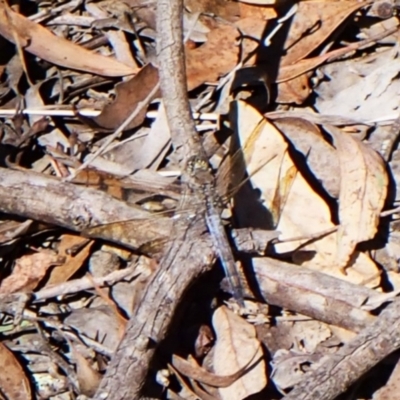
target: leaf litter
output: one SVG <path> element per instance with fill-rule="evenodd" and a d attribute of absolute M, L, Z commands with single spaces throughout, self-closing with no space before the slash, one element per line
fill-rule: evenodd
<path fill-rule="evenodd" d="M 226 223 L 228 232 L 235 227 L 236 256 L 249 280 L 241 277 L 246 290 L 246 310 L 240 310 L 230 301 L 218 268 L 191 287 L 179 321 L 175 321 L 155 363 L 163 379 L 147 378 L 155 398 L 243 399 L 247 397 L 278 399 L 299 383 L 308 370 L 318 371 L 322 359 L 334 353 L 378 315 L 373 311 L 400 291 L 397 183 L 400 179 L 398 140 L 399 98 L 398 4 L 395 0 L 359 1 L 186 1 L 182 17 L 187 38 L 185 46 L 188 89 L 197 127 L 220 183 L 233 194 Z M 2 357 L 15 372 L 0 380 L 0 389 L 9 399 L 48 398 L 72 399 L 77 395 L 93 396 L 125 329 L 125 322 L 141 304 L 141 298 L 158 267 L 159 258 L 173 234 L 173 213 L 168 209 L 155 217 L 143 208 L 157 202 L 157 209 L 180 199 L 179 164 L 184 155 L 171 144 L 168 126 L 160 97 L 155 47 L 155 4 L 139 0 L 81 4 L 77 2 L 0 3 L 1 58 L 0 63 L 1 170 L 0 187 L 2 277 L 0 283 L 1 302 L 14 305 L 2 310 Z M 31 186 L 40 175 L 60 184 L 59 198 L 63 199 L 63 179 L 84 188 L 104 191 L 140 210 L 136 221 L 105 220 L 84 221 L 84 213 L 71 224 L 49 225 L 39 215 L 35 219 L 17 201 L 26 204 L 24 187 L 11 184 L 11 189 L 4 189 L 16 170 L 25 172 Z M 375 378 L 382 388 L 360 381 L 351 398 L 396 399 L 398 364 L 394 358 L 386 362 L 396 367 Z M 240 233 L 246 229 L 276 231 L 259 251 L 239 249 Z M 54 206 L 43 211 L 63 222 L 76 206 L 88 211 L 95 205 L 78 198 L 66 208 L 54 199 Z M 41 199 L 51 195 L 45 183 L 35 197 L 29 198 L 33 210 L 40 208 Z M 17 298 L 23 294 L 32 298 L 26 307 L 17 313 Z M 119 281 L 104 279 L 126 269 L 134 271 Z M 121 130 L 120 126 L 141 106 L 136 116 Z M 86 161 L 89 166 L 78 175 L 76 171 Z"/>

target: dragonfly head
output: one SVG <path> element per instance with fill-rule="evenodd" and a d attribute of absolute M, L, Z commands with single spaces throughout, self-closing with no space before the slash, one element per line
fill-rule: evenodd
<path fill-rule="evenodd" d="M 197 156 L 193 156 L 188 159 L 187 163 L 187 167 L 186 169 L 188 174 L 196 184 L 200 186 L 212 184 L 214 180 L 212 173 L 207 160 L 205 158 Z"/>

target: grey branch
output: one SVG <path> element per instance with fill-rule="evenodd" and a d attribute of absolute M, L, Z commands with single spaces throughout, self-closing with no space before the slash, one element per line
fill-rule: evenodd
<path fill-rule="evenodd" d="M 363 330 L 352 340 L 343 346 L 339 351 L 332 355 L 327 357 L 325 361 L 319 366 L 317 370 L 306 374 L 304 378 L 300 384 L 296 385 L 289 395 L 285 396 L 283 400 L 332 400 L 345 391 L 364 374 L 386 357 L 400 347 L 400 301 L 398 298 L 384 310 L 374 322 L 369 325 Z"/>

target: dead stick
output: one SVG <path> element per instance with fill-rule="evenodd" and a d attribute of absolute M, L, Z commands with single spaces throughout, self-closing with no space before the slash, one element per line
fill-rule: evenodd
<path fill-rule="evenodd" d="M 164 339 L 176 308 L 185 291 L 196 277 L 210 267 L 214 252 L 201 241 L 201 231 L 205 230 L 199 215 L 188 230 L 185 221 L 178 220 L 175 229 L 177 237 L 163 258 L 158 269 L 147 285 L 142 299 L 129 321 L 125 335 L 118 347 L 96 394 L 95 399 L 100 400 L 105 398 L 109 400 L 138 399 L 146 379 L 149 366 L 157 344 Z M 160 83 L 173 142 L 176 147 L 184 146 L 185 156 L 200 155 L 202 147 L 194 126 L 187 97 L 186 79 L 184 62 L 182 24 L 183 0 L 159 0 L 157 4 L 158 56 L 160 71 Z"/>
<path fill-rule="evenodd" d="M 204 151 L 193 120 L 187 93 L 187 85 L 184 52 L 182 25 L 183 5 L 183 0 L 159 0 L 157 3 L 157 35 L 158 39 L 157 43 L 160 83 L 161 90 L 165 109 L 173 143 L 176 148 L 183 147 L 186 160 L 192 156 L 204 156 Z"/>
<path fill-rule="evenodd" d="M 400 300 L 398 299 L 392 303 L 381 313 L 377 319 L 362 331 L 352 340 L 346 344 L 337 352 L 329 357 L 319 366 L 317 370 L 306 374 L 302 382 L 295 386 L 289 395 L 285 396 L 283 400 L 332 400 L 345 391 L 363 375 L 387 356 L 398 349 L 400 346 Z"/>

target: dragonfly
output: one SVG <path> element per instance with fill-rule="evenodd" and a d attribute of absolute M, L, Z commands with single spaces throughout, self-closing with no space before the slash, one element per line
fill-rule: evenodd
<path fill-rule="evenodd" d="M 224 205 L 221 191 L 230 192 L 224 198 L 228 198 L 249 179 L 243 179 L 246 173 L 245 164 L 245 158 L 241 152 L 253 146 L 255 138 L 251 135 L 242 148 L 236 150 L 232 156 L 225 159 L 221 166 L 220 171 L 216 181 L 210 171 L 208 160 L 198 157 L 192 157 L 187 164 L 188 174 L 193 177 L 188 196 L 193 196 L 192 203 L 203 205 L 195 211 L 204 213 L 207 227 L 214 243 L 215 250 L 223 268 L 233 297 L 239 305 L 244 306 L 243 289 L 230 243 L 221 215 Z M 166 243 L 171 240 L 171 232 L 173 232 L 174 218 L 184 215 L 189 211 L 178 207 L 178 211 L 170 210 L 153 215 L 150 219 L 146 217 L 127 221 L 119 221 L 91 227 L 81 232 L 86 236 L 101 238 L 112 241 L 131 248 L 145 254 L 150 254 L 160 258 Z M 253 172 L 247 172 L 249 176 L 254 175 L 274 157 L 264 160 Z M 163 188 L 165 193 L 173 193 L 180 186 L 172 185 L 170 190 Z M 230 188 L 228 182 L 232 180 L 236 182 L 240 181 L 234 189 Z M 259 130 L 255 130 L 254 135 L 258 136 Z"/>
<path fill-rule="evenodd" d="M 196 178 L 195 185 L 190 187 L 189 194 L 183 195 L 190 197 L 190 203 L 201 205 L 204 209 L 195 211 L 204 213 L 207 227 L 214 242 L 214 247 L 224 269 L 233 298 L 240 306 L 244 306 L 243 297 L 243 291 L 230 244 L 221 216 L 223 203 L 216 190 L 214 179 L 210 180 L 208 161 L 198 158 L 194 158 L 188 161 L 188 173 Z M 163 250 L 173 231 L 174 219 L 186 214 L 192 210 L 181 210 L 171 210 L 153 214 L 152 219 L 147 217 L 95 226 L 86 229 L 82 232 L 84 236 L 95 237 L 112 241 L 139 251 L 141 253 L 154 255 L 159 259 L 163 254 Z M 101 184 L 97 183 L 98 188 L 103 186 L 106 181 L 110 186 L 111 180 L 106 180 Z M 115 183 L 110 188 L 115 195 Z M 175 193 L 171 190 L 163 189 L 167 193 Z M 181 199 L 182 204 L 189 201 Z M 157 235 L 158 239 L 152 239 Z"/>
<path fill-rule="evenodd" d="M 209 170 L 208 161 L 200 157 L 193 157 L 188 160 L 187 171 L 189 175 L 196 179 L 191 181 L 196 183 L 199 190 L 198 192 L 203 196 L 202 203 L 205 204 L 205 218 L 208 229 L 211 236 L 214 240 L 215 249 L 217 253 L 229 283 L 230 289 L 234 299 L 241 307 L 245 307 L 244 300 L 243 291 L 235 261 L 226 232 L 221 219 L 222 206 L 221 205 L 221 200 L 217 194 L 215 185 L 215 181 Z"/>

